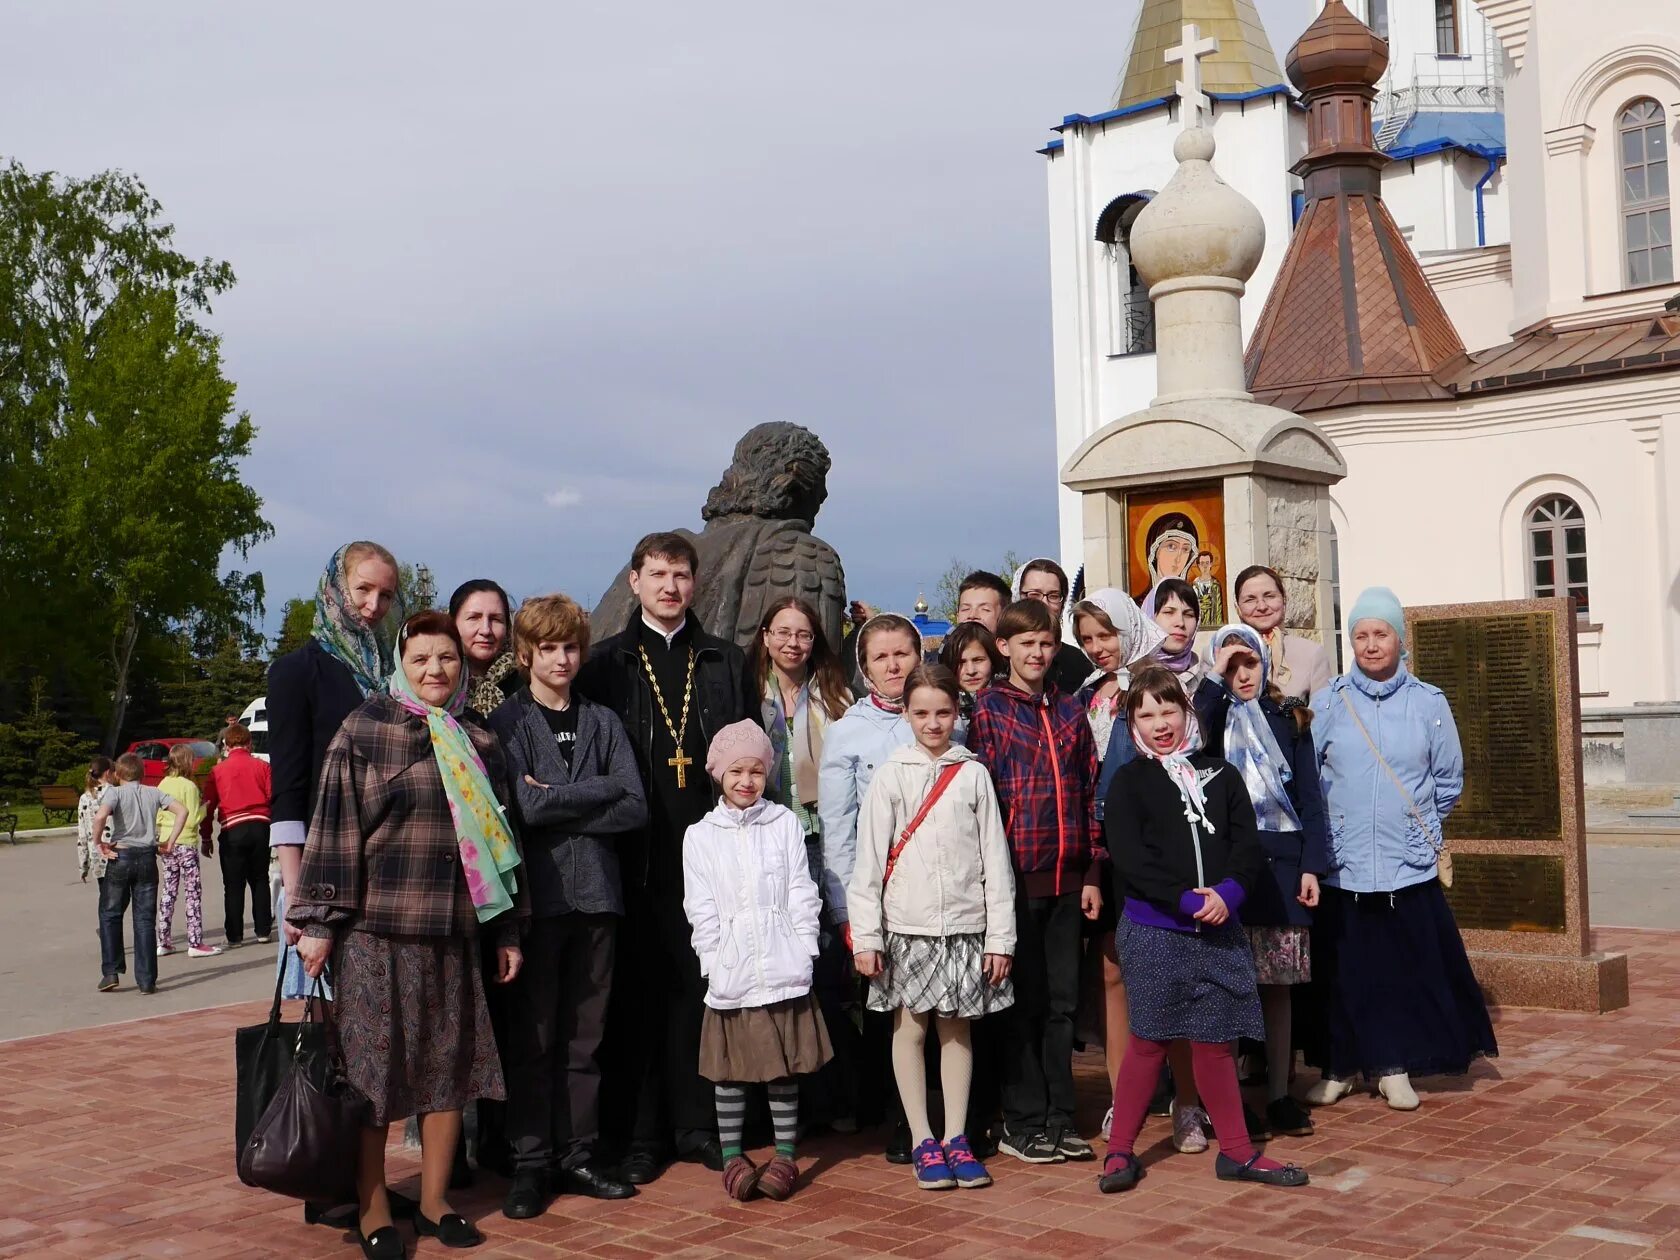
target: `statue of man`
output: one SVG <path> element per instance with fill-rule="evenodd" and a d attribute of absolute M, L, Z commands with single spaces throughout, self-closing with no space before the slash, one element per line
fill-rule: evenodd
<path fill-rule="evenodd" d="M 832 462 L 826 447 L 814 433 L 791 422 L 771 422 L 752 427 L 735 446 L 732 463 L 709 495 L 700 515 L 705 524 L 698 536 L 686 530 L 698 552 L 697 592 L 691 611 L 706 631 L 750 649 L 765 609 L 782 596 L 798 595 L 814 607 L 831 648 L 840 650 L 846 607 L 844 574 L 837 552 L 811 532 L 815 517 L 827 495 L 826 478 Z M 594 632 L 603 636 L 623 629 L 635 609 L 626 570 L 621 572 L 591 615 Z"/>

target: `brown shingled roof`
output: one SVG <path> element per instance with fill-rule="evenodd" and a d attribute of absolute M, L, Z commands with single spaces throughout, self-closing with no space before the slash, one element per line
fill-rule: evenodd
<path fill-rule="evenodd" d="M 1457 369 L 1444 374 L 1444 383 L 1457 396 L 1470 396 L 1503 390 L 1553 385 L 1586 378 L 1654 370 L 1680 370 L 1680 315 L 1640 317 L 1560 332 L 1543 325 L 1522 331 L 1512 341 L 1469 356 Z"/>

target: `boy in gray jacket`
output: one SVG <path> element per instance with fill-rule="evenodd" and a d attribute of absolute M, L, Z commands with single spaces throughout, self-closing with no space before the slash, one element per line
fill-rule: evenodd
<path fill-rule="evenodd" d="M 611 987 L 618 921 L 624 910 L 616 840 L 648 824 L 648 811 L 634 756 L 620 719 L 611 711 L 576 694 L 571 686 L 588 650 L 589 622 L 583 608 L 562 594 L 527 599 L 514 619 L 514 654 L 528 685 L 501 703 L 488 720 L 505 750 L 530 887 L 532 912 L 504 1055 L 508 1091 L 507 1134 L 517 1167 L 503 1213 L 516 1220 L 541 1215 L 551 1189 L 611 1199 L 631 1197 L 636 1189 L 596 1165 L 601 1074 L 598 1055 Z"/>

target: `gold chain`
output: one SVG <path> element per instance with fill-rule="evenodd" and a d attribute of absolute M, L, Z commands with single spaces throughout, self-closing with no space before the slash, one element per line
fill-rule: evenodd
<path fill-rule="evenodd" d="M 676 751 L 681 754 L 689 718 L 696 657 L 692 647 L 688 649 L 686 678 L 680 727 L 672 721 L 649 657 L 644 646 L 639 646 L 639 651 L 652 691 L 668 729 L 676 744 Z"/>

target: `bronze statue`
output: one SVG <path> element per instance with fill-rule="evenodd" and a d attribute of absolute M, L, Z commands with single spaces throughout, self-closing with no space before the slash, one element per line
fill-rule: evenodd
<path fill-rule="evenodd" d="M 698 536 L 684 529 L 700 556 L 697 589 L 692 611 L 706 631 L 750 649 L 765 609 L 783 595 L 800 595 L 818 611 L 822 629 L 833 649 L 840 650 L 846 607 L 844 572 L 837 552 L 811 532 L 815 517 L 827 495 L 826 478 L 832 462 L 826 447 L 814 433 L 791 422 L 770 422 L 753 427 L 735 445 L 732 462 L 700 511 L 705 524 Z M 600 637 L 623 629 L 637 606 L 623 569 L 591 615 L 593 632 Z"/>

